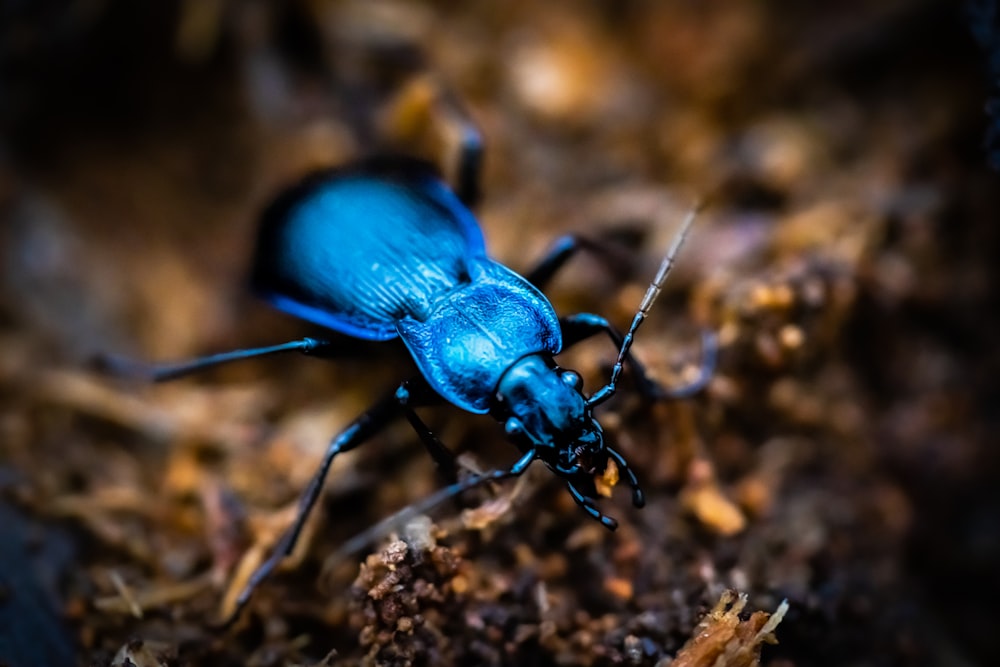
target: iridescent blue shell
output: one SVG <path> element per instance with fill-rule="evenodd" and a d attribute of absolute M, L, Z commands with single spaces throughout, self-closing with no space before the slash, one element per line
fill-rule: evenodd
<path fill-rule="evenodd" d="M 563 344 L 558 319 L 550 303 L 531 283 L 487 257 L 482 234 L 474 216 L 430 169 L 413 162 L 374 163 L 318 175 L 282 196 L 265 214 L 260 230 L 252 278 L 253 288 L 276 307 L 292 315 L 358 338 L 381 341 L 401 336 L 429 384 L 445 399 L 471 412 L 487 413 L 501 375 L 517 360 L 532 353 L 558 354 Z"/>

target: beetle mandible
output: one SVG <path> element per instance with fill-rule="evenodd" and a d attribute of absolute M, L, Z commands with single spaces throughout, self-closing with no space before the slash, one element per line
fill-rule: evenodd
<path fill-rule="evenodd" d="M 438 465 L 455 476 L 455 458 L 415 413 L 417 407 L 447 402 L 472 413 L 487 413 L 500 422 L 522 456 L 508 468 L 469 477 L 435 494 L 435 498 L 449 497 L 486 481 L 519 476 L 538 458 L 561 479 L 577 504 L 610 530 L 618 523 L 595 507 L 595 480 L 613 460 L 631 488 L 633 505 L 641 508 L 645 499 L 636 476 L 620 452 L 608 445 L 593 410 L 614 395 L 625 363 L 630 364 L 641 392 L 654 399 L 687 397 L 700 390 L 711 376 L 716 350 L 714 335 L 703 334 L 703 360 L 698 378 L 686 386 L 666 389 L 647 377 L 640 363 L 629 353 L 633 338 L 657 297 L 694 218 L 695 208 L 684 219 L 624 337 L 600 315 L 585 313 L 559 318 L 540 289 L 579 248 L 596 249 L 594 242 L 575 236 L 562 237 L 539 265 L 523 277 L 488 256 L 480 228 L 470 209 L 477 197 L 482 144 L 477 130 L 465 130 L 455 190 L 450 189 L 431 164 L 411 158 L 375 158 L 312 175 L 277 198 L 262 215 L 251 279 L 253 289 L 276 309 L 352 337 L 380 341 L 402 338 L 422 375 L 404 382 L 353 421 L 331 441 L 320 464 L 301 497 L 298 514 L 269 557 L 253 574 L 236 600 L 234 619 L 257 587 L 293 549 L 335 457 L 362 444 L 398 416 L 406 417 Z M 174 364 L 128 367 L 158 382 L 227 362 L 287 352 L 326 357 L 334 352 L 331 341 L 305 338 L 274 346 L 233 351 Z M 578 373 L 558 367 L 553 358 L 575 343 L 603 332 L 619 349 L 608 383 L 586 397 Z"/>

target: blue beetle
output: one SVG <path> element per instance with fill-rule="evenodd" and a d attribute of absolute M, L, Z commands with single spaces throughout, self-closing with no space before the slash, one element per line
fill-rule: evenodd
<path fill-rule="evenodd" d="M 486 481 L 520 475 L 538 458 L 562 479 L 577 504 L 612 531 L 618 524 L 595 507 L 595 481 L 612 459 L 631 487 L 633 504 L 640 508 L 645 501 L 636 476 L 622 455 L 607 443 L 592 410 L 613 396 L 625 362 L 631 364 L 641 391 L 652 398 L 688 396 L 704 387 L 714 364 L 714 337 L 704 336 L 704 359 L 699 377 L 687 386 L 668 391 L 649 379 L 629 351 L 635 332 L 650 310 L 695 214 L 693 210 L 685 220 L 624 337 L 600 315 L 580 314 L 560 319 L 540 288 L 573 253 L 594 243 L 575 236 L 563 237 L 540 265 L 523 277 L 487 256 L 482 233 L 469 207 L 476 196 L 478 150 L 464 151 L 459 188 L 451 190 L 430 164 L 409 158 L 379 158 L 316 174 L 276 198 L 262 217 L 251 277 L 252 289 L 278 309 L 302 319 L 357 338 L 379 341 L 401 338 L 422 375 L 404 382 L 333 438 L 320 465 L 301 498 L 298 515 L 269 558 L 251 577 L 236 602 L 235 618 L 255 588 L 293 548 L 320 491 L 334 457 L 363 443 L 395 417 L 405 416 L 440 467 L 458 479 L 452 454 L 420 419 L 413 408 L 446 401 L 469 412 L 493 415 L 523 455 L 509 468 L 469 477 L 435 495 L 439 500 Z M 609 382 L 587 398 L 578 373 L 558 367 L 553 358 L 572 344 L 601 332 L 611 337 L 619 351 Z M 332 342 L 306 338 L 280 345 L 229 352 L 177 364 L 143 368 L 154 381 L 178 377 L 220 363 L 290 351 L 327 357 L 336 353 Z"/>

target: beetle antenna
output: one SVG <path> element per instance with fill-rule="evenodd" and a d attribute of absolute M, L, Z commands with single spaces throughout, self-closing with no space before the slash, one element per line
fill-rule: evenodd
<path fill-rule="evenodd" d="M 658 271 L 648 288 L 624 338 L 608 384 L 593 394 L 587 401 L 587 406 L 592 407 L 602 404 L 614 395 L 625 361 L 633 342 L 635 332 L 646 318 L 660 293 L 663 285 L 675 262 L 676 257 L 687 236 L 695 218 L 704 205 L 700 200 L 691 209 L 684 218 L 679 231 L 674 237 L 668 250 L 661 262 Z"/>

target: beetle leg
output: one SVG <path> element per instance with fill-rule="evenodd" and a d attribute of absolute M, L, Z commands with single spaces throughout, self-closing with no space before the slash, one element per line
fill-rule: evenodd
<path fill-rule="evenodd" d="M 543 259 L 532 269 L 525 274 L 525 278 L 539 289 L 543 289 L 572 256 L 582 249 L 599 254 L 604 254 L 605 248 L 593 240 L 586 237 L 571 234 L 560 237 L 556 240 Z"/>
<path fill-rule="evenodd" d="M 590 499 L 585 497 L 572 483 L 567 482 L 567 488 L 577 504 L 592 517 L 600 522 L 607 528 L 612 531 L 617 528 L 618 522 L 614 519 L 602 513 L 594 504 Z"/>
<path fill-rule="evenodd" d="M 536 450 L 532 449 L 526 452 L 508 469 L 499 469 L 485 473 L 471 475 L 463 480 L 456 482 L 441 490 L 414 506 L 414 511 L 419 513 L 429 510 L 442 502 L 467 490 L 487 482 L 498 481 L 512 477 L 517 477 L 524 473 L 537 456 Z"/>
<path fill-rule="evenodd" d="M 715 368 L 718 348 L 717 339 L 714 333 L 703 329 L 701 337 L 701 359 L 698 376 L 690 382 L 676 387 L 665 387 L 653 380 L 647 375 L 644 365 L 635 358 L 630 351 L 626 353 L 625 360 L 631 365 L 639 393 L 652 400 L 677 399 L 690 397 L 705 387 L 710 380 Z M 580 313 L 560 318 L 564 341 L 564 349 L 600 333 L 605 333 L 617 348 L 621 348 L 624 338 L 622 334 L 602 316 L 589 313 Z"/>
<path fill-rule="evenodd" d="M 481 132 L 466 107 L 441 77 L 424 70 L 418 70 L 400 90 L 387 115 L 391 125 L 382 133 L 388 134 L 391 142 L 407 144 L 424 144 L 424 148 L 434 145 L 432 152 L 437 153 L 435 161 L 443 163 L 444 171 L 456 195 L 467 207 L 474 208 L 480 197 L 481 170 L 484 144 Z"/>
<path fill-rule="evenodd" d="M 343 543 L 332 556 L 332 560 L 337 561 L 355 555 L 370 544 L 395 530 L 400 530 L 414 517 L 425 514 L 441 504 L 465 491 L 487 482 L 494 482 L 523 474 L 535 457 L 535 453 L 532 449 L 524 455 L 508 469 L 500 469 L 486 473 L 472 475 L 461 481 L 452 484 L 410 505 Z"/>
<path fill-rule="evenodd" d="M 460 134 L 458 156 L 455 177 L 455 191 L 460 200 L 467 206 L 471 208 L 477 204 L 481 194 L 481 172 L 484 149 L 482 137 L 478 128 L 465 111 L 455 102 L 453 106 L 459 107 L 459 111 L 455 112 L 457 130 Z"/>
<path fill-rule="evenodd" d="M 165 381 L 196 373 L 209 368 L 231 362 L 289 352 L 295 352 L 315 356 L 328 356 L 333 345 L 328 341 L 311 338 L 305 338 L 277 345 L 238 350 L 202 357 L 177 363 L 159 364 L 150 364 L 111 355 L 99 355 L 94 363 L 99 370 L 118 376 L 137 378 L 155 382 Z"/>
<path fill-rule="evenodd" d="M 608 447 L 607 450 L 609 456 L 614 460 L 618 467 L 620 472 L 626 476 L 633 493 L 633 505 L 638 508 L 644 507 L 645 503 L 644 494 L 639 485 L 638 480 L 634 472 L 621 454 L 612 448 Z"/>
<path fill-rule="evenodd" d="M 472 208 L 478 203 L 481 193 L 481 172 L 484 144 L 481 131 L 457 95 L 438 77 L 429 77 L 434 97 L 433 103 L 434 121 L 446 139 L 457 143 L 457 150 L 454 156 L 447 155 L 446 160 L 453 160 L 453 170 L 449 170 L 454 180 L 454 192 L 467 207 Z"/>
<path fill-rule="evenodd" d="M 522 475 L 537 457 L 536 451 L 532 449 L 526 452 L 508 469 L 500 469 L 485 473 L 472 475 L 462 480 L 440 490 L 411 507 L 412 514 L 418 514 L 428 511 L 446 500 L 467 490 L 488 482 L 501 480 Z"/>
<path fill-rule="evenodd" d="M 455 456 L 426 425 L 411 408 L 404 408 L 404 415 L 418 435 L 431 457 L 435 462 L 447 482 L 455 482 L 458 477 L 458 468 Z"/>
<path fill-rule="evenodd" d="M 564 350 L 582 341 L 604 332 L 615 345 L 617 349 L 621 347 L 623 336 L 619 330 L 609 323 L 607 319 L 599 315 L 588 313 L 580 313 L 560 318 Z M 626 359 L 632 368 L 635 382 L 640 393 L 645 396 L 655 400 L 664 396 L 664 391 L 657 383 L 648 377 L 644 365 L 640 362 L 629 352 Z"/>
<path fill-rule="evenodd" d="M 568 234 L 557 239 L 552 245 L 545 256 L 536 266 L 523 275 L 527 280 L 540 289 L 544 289 L 557 272 L 579 251 L 583 250 L 598 258 L 614 275 L 623 277 L 629 274 L 635 262 L 633 253 L 629 251 L 629 243 L 618 238 L 617 230 L 608 230 L 595 238 L 573 234 Z"/>
<path fill-rule="evenodd" d="M 400 386 L 396 394 L 397 399 L 403 407 L 404 415 L 422 442 L 448 483 L 455 483 L 458 478 L 458 468 L 455 456 L 419 417 L 411 406 L 414 398 L 411 392 L 411 382 L 404 382 Z"/>
<path fill-rule="evenodd" d="M 339 454 L 355 448 L 383 429 L 391 418 L 395 417 L 403 408 L 395 393 L 382 399 L 360 416 L 331 441 L 318 468 L 300 498 L 295 519 L 282 536 L 269 558 L 254 571 L 236 599 L 232 613 L 226 621 L 227 625 L 236 619 L 258 585 L 271 574 L 284 558 L 293 551 L 303 528 L 321 494 L 322 488 L 334 458 Z"/>
<path fill-rule="evenodd" d="M 701 335 L 701 360 L 697 377 L 685 384 L 668 388 L 657 385 L 662 393 L 662 397 L 672 399 L 681 399 L 689 397 L 697 393 L 706 387 L 711 379 L 716 367 L 718 351 L 718 339 L 714 332 L 703 328 Z"/>

